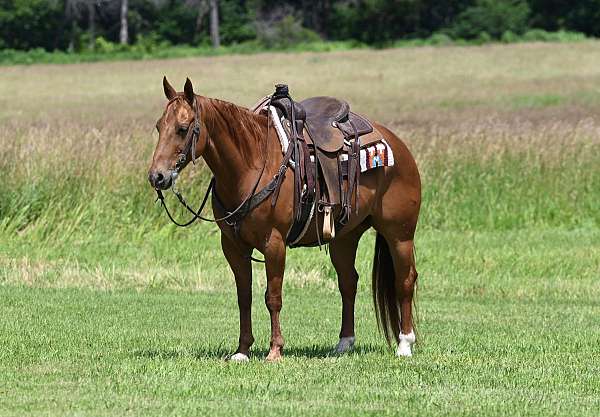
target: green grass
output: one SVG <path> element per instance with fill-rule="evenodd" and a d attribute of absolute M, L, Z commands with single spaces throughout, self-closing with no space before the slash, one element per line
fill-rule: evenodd
<path fill-rule="evenodd" d="M 212 289 L 188 290 L 146 289 L 142 291 L 38 288 L 19 285 L 0 287 L 2 349 L 0 357 L 2 403 L 0 413 L 8 415 L 193 415 L 480 415 L 595 415 L 600 405 L 600 340 L 599 305 L 600 237 L 596 231 L 551 231 L 541 232 L 454 233 L 422 232 L 418 248 L 420 279 L 418 312 L 420 340 L 411 359 L 397 360 L 377 332 L 368 287 L 372 240 L 370 236 L 362 242 L 358 264 L 362 276 L 357 307 L 357 346 L 353 354 L 336 357 L 329 354 L 337 338 L 341 305 L 330 273 L 307 285 L 294 277 L 286 283 L 282 321 L 286 342 L 285 359 L 279 364 L 264 363 L 269 337 L 268 315 L 260 297 L 265 281 L 259 267 L 255 279 L 254 328 L 257 341 L 250 364 L 227 364 L 223 358 L 235 348 L 237 337 L 237 315 L 232 278 L 212 268 Z M 293 251 L 288 262 L 290 270 L 323 258 L 317 251 Z M 174 261 L 167 255 L 164 264 Z M 225 262 L 218 256 L 214 263 Z"/>

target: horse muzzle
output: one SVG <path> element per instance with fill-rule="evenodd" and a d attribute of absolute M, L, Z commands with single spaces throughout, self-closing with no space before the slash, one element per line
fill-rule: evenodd
<path fill-rule="evenodd" d="M 148 175 L 148 179 L 151 185 L 154 189 L 161 190 L 166 190 L 170 188 L 174 183 L 177 176 L 177 171 L 160 172 L 162 171 L 150 171 Z"/>

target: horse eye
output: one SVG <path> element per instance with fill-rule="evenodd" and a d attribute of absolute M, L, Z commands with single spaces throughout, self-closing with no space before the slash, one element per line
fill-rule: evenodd
<path fill-rule="evenodd" d="M 180 126 L 178 130 L 178 131 L 180 134 L 184 134 L 187 133 L 188 129 L 188 126 Z"/>

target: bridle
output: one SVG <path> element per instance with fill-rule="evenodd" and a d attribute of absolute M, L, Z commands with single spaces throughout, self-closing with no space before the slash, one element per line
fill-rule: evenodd
<path fill-rule="evenodd" d="M 194 111 L 194 120 L 192 126 L 188 127 L 185 146 L 179 154 L 176 164 L 175 169 L 177 173 L 182 169 L 187 160 L 189 153 L 191 156 L 191 162 L 195 165 L 196 156 L 195 155 L 196 148 L 200 133 L 200 121 L 199 108 L 196 97 L 194 97 L 194 101 L 192 107 Z M 167 106 L 176 99 L 174 99 L 167 104 Z"/>
<path fill-rule="evenodd" d="M 256 192 L 267 165 L 267 144 L 270 131 L 271 118 L 267 115 L 267 138 L 263 141 L 264 145 L 263 153 L 264 161 L 258 177 L 249 194 L 235 210 L 228 213 L 214 191 L 215 177 L 212 177 L 199 207 L 196 211 L 189 205 L 180 192 L 176 190 L 174 186 L 170 188 L 182 206 L 193 216 L 189 221 L 182 223 L 174 219 L 167 206 L 162 191 L 156 187 L 157 200 L 161 204 L 170 220 L 179 227 L 187 227 L 199 220 L 215 223 L 223 222 L 232 227 L 237 236 L 241 221 L 257 206 L 261 203 L 280 185 L 286 170 L 280 168 L 274 177 L 260 192 Z M 185 144 L 178 156 L 174 172 L 176 176 L 185 165 L 189 157 L 194 165 L 196 158 L 195 152 L 201 130 L 199 105 L 195 96 L 192 105 L 194 112 L 194 120 L 187 131 Z M 215 202 L 226 213 L 224 217 L 210 219 L 201 215 L 211 193 Z M 174 101 L 182 97 L 176 96 L 168 102 L 167 107 Z M 265 262 L 257 259 L 250 256 L 251 260 L 258 262 Z M 273 206 L 276 201 L 272 201 Z"/>

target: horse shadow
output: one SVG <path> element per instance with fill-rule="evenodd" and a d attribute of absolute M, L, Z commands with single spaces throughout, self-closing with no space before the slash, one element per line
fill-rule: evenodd
<path fill-rule="evenodd" d="M 193 358 L 197 360 L 216 359 L 226 360 L 234 351 L 229 347 L 222 345 L 217 346 L 202 346 L 191 348 L 180 348 L 172 347 L 150 348 L 139 349 L 132 352 L 132 356 L 139 359 L 168 360 L 175 360 L 185 358 Z M 312 359 L 321 359 L 342 357 L 348 355 L 361 356 L 376 353 L 384 353 L 385 349 L 381 346 L 370 344 L 362 344 L 356 346 L 348 352 L 343 354 L 336 354 L 332 345 L 317 345 L 295 346 L 284 348 L 283 355 L 286 357 Z M 251 351 L 250 359 L 264 359 L 268 354 L 268 349 L 255 349 Z"/>

